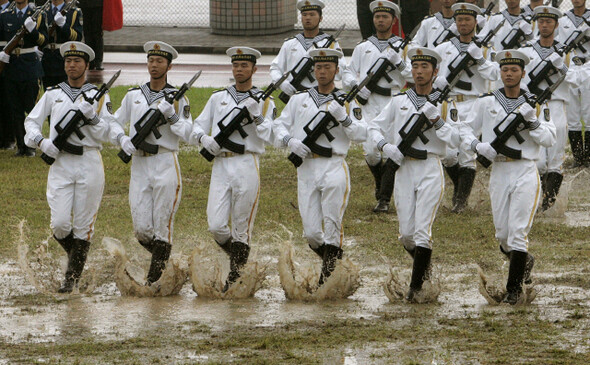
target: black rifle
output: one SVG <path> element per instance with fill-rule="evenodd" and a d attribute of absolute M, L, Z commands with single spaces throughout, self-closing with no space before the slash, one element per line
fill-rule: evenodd
<path fill-rule="evenodd" d="M 335 138 L 329 131 L 340 124 L 328 111 L 319 111 L 303 128 L 303 129 L 307 136 L 301 142 L 310 149 L 312 153 L 325 157 L 332 157 L 332 147 L 324 147 L 317 144 L 317 140 L 324 134 L 330 143 Z M 367 82 L 371 79 L 372 74 L 368 74 L 361 84 L 354 88 L 345 96 L 338 97 L 333 93 L 334 101 L 342 105 L 353 100 L 361 89 L 366 86 Z M 294 153 L 290 153 L 288 158 L 293 164 L 297 168 L 303 163 L 303 159 Z M 314 122 L 318 119 L 317 123 Z"/>
<path fill-rule="evenodd" d="M 526 39 L 526 35 L 524 33 L 520 28 L 521 27 L 517 27 L 510 30 L 510 31 L 501 42 L 500 42 L 504 50 L 508 49 L 512 49 L 520 47 L 521 43 Z M 520 16 L 522 20 L 530 24 L 533 20 L 531 16 L 525 16 L 523 12 Z"/>
<path fill-rule="evenodd" d="M 462 52 L 448 65 L 449 73 L 446 78 L 450 84 L 449 80 L 455 80 L 459 74 L 466 73 L 469 77 L 473 77 L 473 73 L 469 68 L 476 64 L 476 60 L 467 52 Z M 479 47 L 487 45 L 488 43 L 504 24 L 505 20 L 504 18 L 495 28 L 490 30 L 482 39 L 476 39 L 474 36 L 473 42 Z M 471 84 L 458 80 L 456 85 L 463 90 L 471 90 Z"/>
<path fill-rule="evenodd" d="M 493 130 L 497 137 L 490 143 L 496 152 L 512 159 L 521 159 L 521 151 L 507 146 L 506 143 L 513 135 L 520 145 L 526 140 L 519 133 L 527 124 L 520 112 L 512 111 L 499 123 L 495 126 Z M 533 109 L 537 104 L 541 105 L 550 98 L 552 93 L 566 77 L 563 74 L 555 83 L 538 94 L 532 97 L 526 101 Z M 490 166 L 492 162 L 483 156 L 478 154 L 477 161 L 486 168 Z"/>
<path fill-rule="evenodd" d="M 297 89 L 297 91 L 302 91 L 306 89 L 301 84 L 306 77 L 310 82 L 316 81 L 315 80 L 311 73 L 313 66 L 313 60 L 309 57 L 303 57 L 295 66 L 289 73 L 292 75 L 291 85 Z M 347 24 L 343 24 L 337 31 L 335 34 L 328 37 L 326 43 L 320 48 L 330 48 L 331 45 L 337 41 L 337 39 Z M 290 98 L 288 94 L 281 92 L 278 97 L 281 101 L 287 104 Z"/>
<path fill-rule="evenodd" d="M 230 140 L 230 136 L 237 130 L 242 138 L 246 138 L 249 135 L 244 131 L 243 126 L 252 123 L 252 119 L 248 110 L 246 107 L 235 107 L 230 111 L 217 123 L 220 131 L 214 138 L 219 146 L 227 149 L 232 152 L 240 154 L 244 154 L 245 150 L 245 146 L 234 142 Z M 289 72 L 287 72 L 276 82 L 271 84 L 266 88 L 262 94 L 255 96 L 249 91 L 251 97 L 258 102 L 268 99 L 271 95 L 289 76 Z M 202 148 L 199 153 L 209 161 L 211 161 L 216 157 L 212 153 L 205 148 Z M 231 117 L 231 120 L 226 124 L 223 122 Z"/>
<path fill-rule="evenodd" d="M 152 144 L 145 141 L 149 135 L 153 133 L 156 139 L 162 138 L 158 130 L 159 126 L 167 123 L 167 121 L 158 108 L 149 108 L 144 114 L 134 125 L 135 130 L 135 134 L 130 140 L 136 149 L 140 149 L 149 154 L 157 154 L 159 149 L 158 145 Z M 191 88 L 194 83 L 200 76 L 202 71 L 198 71 L 191 79 L 188 83 L 184 83 L 178 91 L 171 92 L 164 96 L 165 100 L 170 103 L 181 100 L 185 93 Z M 132 156 L 127 154 L 122 148 L 117 154 L 124 163 L 128 163 L 131 160 Z"/>
<path fill-rule="evenodd" d="M 57 135 L 52 142 L 60 151 L 64 151 L 76 155 L 83 155 L 83 147 L 69 143 L 68 140 L 72 134 L 76 134 L 80 140 L 85 138 L 84 134 L 80 131 L 81 127 L 88 124 L 88 121 L 79 109 L 70 109 L 54 127 L 57 133 Z M 102 85 L 94 97 L 88 98 L 84 93 L 82 94 L 85 100 L 91 104 L 99 100 L 107 93 L 121 73 L 121 70 L 120 70 L 114 74 L 108 82 Z M 55 159 L 43 153 L 41 157 L 48 165 L 52 165 L 54 163 Z"/>
<path fill-rule="evenodd" d="M 366 83 L 366 87 L 372 92 L 375 92 L 382 95 L 386 95 L 391 93 L 391 89 L 382 87 L 377 84 L 383 77 L 387 82 L 391 82 L 394 80 L 388 74 L 397 68 L 387 58 L 383 57 L 377 59 L 368 71 L 366 75 L 372 74 L 372 78 Z M 402 40 L 399 45 L 395 46 L 390 44 L 391 48 L 397 53 L 403 50 L 411 41 L 420 27 L 415 27 L 411 34 Z M 368 99 L 364 99 L 359 96 L 357 100 L 359 104 L 364 105 L 368 102 Z"/>

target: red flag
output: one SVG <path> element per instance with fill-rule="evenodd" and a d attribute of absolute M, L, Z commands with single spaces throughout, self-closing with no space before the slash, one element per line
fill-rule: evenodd
<path fill-rule="evenodd" d="M 121 0 L 104 0 L 103 5 L 103 30 L 110 31 L 114 31 L 122 28 L 123 24 L 123 6 Z"/>

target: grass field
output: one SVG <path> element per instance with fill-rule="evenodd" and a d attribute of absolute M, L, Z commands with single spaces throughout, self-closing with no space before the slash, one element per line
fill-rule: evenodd
<path fill-rule="evenodd" d="M 305 303 L 286 301 L 278 280 L 276 260 L 285 229 L 294 233 L 293 242 L 302 260 L 314 260 L 301 236 L 301 221 L 296 206 L 296 172 L 283 151 L 271 149 L 261 159 L 261 193 L 252 246 L 260 256 L 272 259 L 266 284 L 253 299 L 228 301 L 199 299 L 187 283 L 180 296 L 165 298 L 122 298 L 112 283 L 91 294 L 68 297 L 34 291 L 17 268 L 16 225 L 26 219 L 26 243 L 34 249 L 50 235 L 45 189 L 48 168 L 40 158 L 12 158 L 13 151 L 0 151 L 0 192 L 3 210 L 0 220 L 0 364 L 62 363 L 67 364 L 223 363 L 292 364 L 324 363 L 467 364 L 590 364 L 590 227 L 566 224 L 567 219 L 537 218 L 530 234 L 530 250 L 537 260 L 533 276 L 539 294 L 532 306 L 489 306 L 477 290 L 476 264 L 488 271 L 506 275 L 507 269 L 495 238 L 487 189 L 488 172 L 479 170 L 468 211 L 461 215 L 450 214 L 450 182 L 433 230 L 435 271 L 443 280 L 443 291 L 437 303 L 424 305 L 389 303 L 381 288 L 389 264 L 405 275 L 412 264 L 397 240 L 397 219 L 395 214 L 375 215 L 370 210 L 374 204 L 372 179 L 363 161 L 361 146 L 353 146 L 348 157 L 353 188 L 344 221 L 346 253 L 361 267 L 362 286 L 354 296 L 345 300 Z M 90 255 L 93 265 L 107 266 L 112 259 L 100 248 L 103 237 L 116 237 L 131 252 L 142 252 L 133 238 L 128 201 L 129 168 L 116 157 L 118 149 L 107 144 L 103 150 L 106 184 Z M 176 216 L 174 251 L 188 256 L 198 242 L 212 241 L 207 231 L 205 210 L 211 166 L 194 147 L 182 146 L 179 156 L 183 179 L 182 200 Z M 568 217 L 587 217 L 590 200 L 587 170 L 570 184 Z M 203 107 L 211 89 L 192 89 L 189 94 L 194 119 Z M 116 109 L 125 92 L 125 88 L 114 88 L 111 98 Z M 50 253 L 63 256 L 56 242 L 49 240 Z M 566 170 L 566 179 L 579 171 Z"/>

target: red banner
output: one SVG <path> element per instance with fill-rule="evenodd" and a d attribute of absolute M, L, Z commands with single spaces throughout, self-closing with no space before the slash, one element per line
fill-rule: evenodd
<path fill-rule="evenodd" d="M 103 5 L 103 30 L 108 31 L 114 31 L 122 28 L 123 24 L 123 6 L 121 0 L 104 0 Z"/>

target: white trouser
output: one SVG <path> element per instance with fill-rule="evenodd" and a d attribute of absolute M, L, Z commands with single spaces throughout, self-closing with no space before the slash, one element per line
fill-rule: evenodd
<path fill-rule="evenodd" d="M 348 166 L 342 156 L 335 156 L 330 158 L 306 158 L 302 164 L 297 170 L 298 182 L 298 204 L 304 230 L 304 234 L 312 248 L 316 248 L 324 243 L 341 247 L 343 238 L 342 219 L 347 206 L 350 190 L 350 178 Z"/>
<path fill-rule="evenodd" d="M 552 172 L 562 173 L 562 166 L 565 159 L 565 148 L 568 140 L 567 125 L 567 116 L 565 103 L 562 101 L 556 100 L 552 100 L 548 102 L 551 118 L 556 128 L 556 142 L 550 148 L 541 147 L 537 166 L 541 174 Z M 544 115 L 540 114 L 539 119 L 544 122 Z"/>
<path fill-rule="evenodd" d="M 496 231 L 495 235 L 505 252 L 509 252 L 513 250 L 528 252 L 528 234 L 532 226 L 534 216 L 541 197 L 541 187 L 539 174 L 534 161 L 530 160 L 517 160 L 509 162 L 493 162 L 490 178 L 489 188 L 494 224 Z"/>
<path fill-rule="evenodd" d="M 216 157 L 213 163 L 207 206 L 207 216 L 209 229 L 217 243 L 223 244 L 231 238 L 235 241 L 249 244 L 257 210 L 259 194 L 259 156 L 251 153 L 230 157 Z M 231 232 L 228 225 L 231 218 Z"/>
<path fill-rule="evenodd" d="M 149 156 L 142 156 L 134 155 L 132 160 L 129 199 L 135 234 L 138 240 L 142 241 L 159 240 L 172 244 L 172 238 L 174 217 L 181 199 L 182 186 L 180 168 L 175 152 L 167 152 Z"/>
<path fill-rule="evenodd" d="M 447 156 L 445 156 L 444 161 L 445 166 L 449 167 L 459 163 L 459 166 L 474 169 L 477 167 L 475 162 L 476 154 L 470 149 L 466 149 L 461 145 L 457 148 L 447 148 Z M 462 102 L 456 102 L 459 121 L 464 121 L 470 113 L 477 98 L 470 98 Z M 461 123 L 459 128 L 469 128 L 465 124 Z"/>
<path fill-rule="evenodd" d="M 365 121 L 369 122 L 379 115 L 388 103 L 391 97 L 384 96 L 373 93 L 369 98 L 367 104 L 362 107 L 362 111 Z M 382 154 L 379 150 L 376 143 L 369 139 L 362 143 L 365 160 L 371 167 L 381 163 L 382 159 Z M 400 91 L 392 90 L 392 95 Z"/>
<path fill-rule="evenodd" d="M 51 211 L 51 228 L 55 236 L 59 239 L 65 238 L 72 231 L 75 238 L 87 241 L 91 241 L 95 221 L 103 193 L 105 178 L 101 155 L 99 149 L 86 149 L 83 155 L 75 155 L 63 152 L 59 154 L 49 170 L 46 195 Z"/>
<path fill-rule="evenodd" d="M 438 156 L 430 156 L 425 160 L 420 160 L 405 158 L 396 174 L 394 191 L 395 203 L 399 224 L 399 239 L 407 249 L 411 250 L 418 246 L 432 249 L 431 231 L 435 216 L 443 196 L 445 181 L 441 162 Z"/>
<path fill-rule="evenodd" d="M 569 131 L 582 131 L 581 113 L 590 111 L 590 106 L 582 107 L 581 99 L 580 98 L 582 93 L 583 87 L 575 87 L 570 90 L 570 97 L 568 103 L 566 107 L 567 113 L 567 123 Z M 584 91 L 584 95 L 587 99 L 584 99 L 586 104 L 588 104 L 589 96 L 588 91 Z M 588 114 L 584 114 L 584 120 L 587 120 Z"/>

